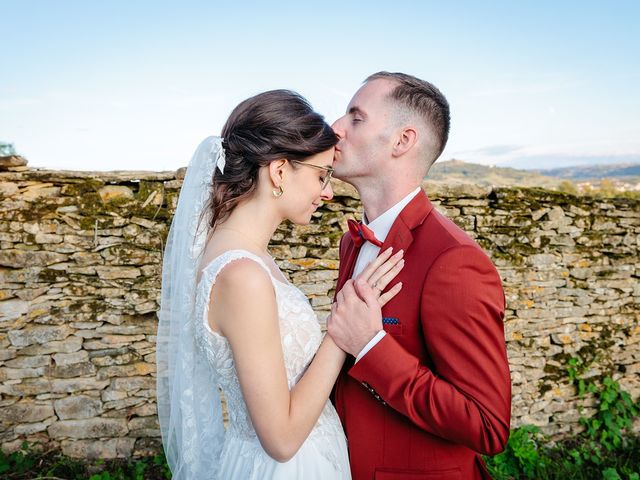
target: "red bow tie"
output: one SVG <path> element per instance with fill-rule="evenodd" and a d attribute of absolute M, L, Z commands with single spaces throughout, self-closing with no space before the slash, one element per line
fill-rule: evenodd
<path fill-rule="evenodd" d="M 349 232 L 351 236 L 356 247 L 360 247 L 365 241 L 367 241 L 379 247 L 382 247 L 383 243 L 375 237 L 374 232 L 370 228 L 363 224 L 350 219 L 349 218 L 348 223 Z"/>

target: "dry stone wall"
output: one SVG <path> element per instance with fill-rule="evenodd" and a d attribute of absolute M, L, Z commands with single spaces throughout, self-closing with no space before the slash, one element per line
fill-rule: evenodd
<path fill-rule="evenodd" d="M 39 441 L 76 457 L 126 457 L 156 453 L 160 448 L 155 398 L 155 340 L 163 247 L 177 199 L 183 172 L 55 172 L 16 167 L 16 171 L 0 173 L 0 444 L 5 451 L 16 449 L 22 441 Z M 505 329 L 513 386 L 513 426 L 532 422 L 548 433 L 562 435 L 579 429 L 578 418 L 591 412 L 593 401 L 578 398 L 565 373 L 569 357 L 581 357 L 589 366 L 588 376 L 611 374 L 636 399 L 640 394 L 639 258 L 640 234 L 640 210 L 638 200 L 579 197 L 536 189 L 431 188 L 424 185 L 435 206 L 463 228 L 483 246 L 501 272 L 507 299 Z M 353 188 L 337 182 L 335 199 L 318 210 L 311 226 L 282 225 L 274 235 L 271 251 L 285 274 L 307 294 L 322 323 L 329 309 L 338 269 L 338 242 L 349 218 L 360 218 L 360 203 Z"/>

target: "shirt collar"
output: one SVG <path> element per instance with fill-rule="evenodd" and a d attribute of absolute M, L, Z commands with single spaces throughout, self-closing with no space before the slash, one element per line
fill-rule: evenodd
<path fill-rule="evenodd" d="M 420 192 L 421 188 L 417 187 L 414 191 L 411 192 L 401 200 L 370 223 L 366 221 L 366 217 L 363 216 L 363 224 L 367 225 L 374 233 L 376 238 L 382 242 L 384 242 L 390 230 L 398 215 L 411 200 Z"/>

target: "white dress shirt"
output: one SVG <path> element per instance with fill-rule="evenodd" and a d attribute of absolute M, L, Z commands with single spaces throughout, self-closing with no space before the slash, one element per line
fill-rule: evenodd
<path fill-rule="evenodd" d="M 420 191 L 420 186 L 401 200 L 370 223 L 367 223 L 366 218 L 363 218 L 363 224 L 367 225 L 374 233 L 376 238 L 383 243 L 398 215 L 404 208 Z M 361 247 L 356 262 L 352 278 L 354 278 L 364 270 L 364 268 L 378 256 L 381 248 L 365 240 Z M 383 338 L 386 333 L 384 330 L 380 330 L 358 354 L 355 361 L 356 363 L 372 348 Z"/>

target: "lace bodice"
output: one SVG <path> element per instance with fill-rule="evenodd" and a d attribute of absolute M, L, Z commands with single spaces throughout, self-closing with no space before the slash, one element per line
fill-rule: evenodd
<path fill-rule="evenodd" d="M 259 256 L 244 250 L 230 250 L 212 260 L 204 269 L 196 290 L 195 307 L 195 325 L 196 343 L 213 369 L 218 385 L 222 390 L 226 399 L 229 416 L 227 435 L 237 436 L 246 439 L 257 439 L 256 434 L 252 424 L 242 395 L 230 345 L 225 337 L 211 330 L 208 324 L 208 310 L 211 289 L 220 271 L 233 260 L 247 258 L 256 261 L 269 275 L 273 283 L 276 296 L 281 340 L 289 388 L 293 387 L 303 375 L 321 343 L 322 335 L 319 324 L 306 296 L 292 284 L 276 279 L 270 269 Z M 328 400 L 324 409 L 309 438 L 324 433 L 332 434 L 341 433 L 341 426 L 335 410 Z"/>

